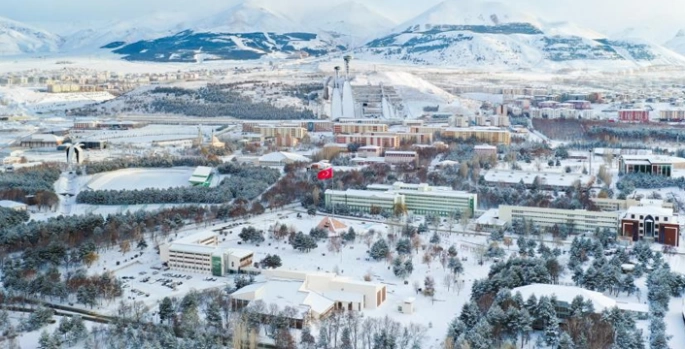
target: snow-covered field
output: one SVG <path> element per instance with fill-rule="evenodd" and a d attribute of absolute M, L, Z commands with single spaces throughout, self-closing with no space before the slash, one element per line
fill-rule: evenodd
<path fill-rule="evenodd" d="M 168 169 L 126 169 L 94 175 L 90 181 L 86 184 L 86 187 L 95 190 L 139 190 L 147 188 L 157 188 L 161 189 L 173 187 L 181 187 L 190 186 L 189 180 L 195 168 L 170 168 Z"/>

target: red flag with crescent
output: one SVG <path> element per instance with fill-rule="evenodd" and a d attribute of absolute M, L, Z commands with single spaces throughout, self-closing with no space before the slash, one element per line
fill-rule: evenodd
<path fill-rule="evenodd" d="M 321 170 L 317 173 L 317 177 L 319 180 L 323 180 L 330 179 L 333 177 L 333 171 L 332 167 L 329 167 Z"/>

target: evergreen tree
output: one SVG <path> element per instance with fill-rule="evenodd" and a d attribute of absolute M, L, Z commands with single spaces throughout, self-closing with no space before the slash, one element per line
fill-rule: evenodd
<path fill-rule="evenodd" d="M 563 332 L 560 337 L 558 349 L 575 349 L 575 346 L 571 337 L 567 332 Z"/>
<path fill-rule="evenodd" d="M 382 260 L 386 257 L 389 251 L 388 245 L 384 239 L 380 239 L 373 244 L 369 253 L 372 258 L 377 261 Z"/>
<path fill-rule="evenodd" d="M 653 313 L 650 316 L 650 322 L 649 326 L 650 336 L 649 341 L 650 345 L 650 349 L 669 349 L 669 341 L 671 337 L 666 334 L 666 326 L 664 322 L 663 317 Z"/>
<path fill-rule="evenodd" d="M 349 242 L 351 242 L 355 240 L 356 238 L 356 233 L 352 226 L 348 230 L 348 232 L 343 235 L 343 240 Z"/>
<path fill-rule="evenodd" d="M 559 323 L 554 305 L 550 298 L 545 296 L 542 296 L 539 301 L 537 313 L 538 320 L 542 322 L 544 340 L 547 345 L 556 346 L 559 340 L 558 336 L 559 334 Z"/>
<path fill-rule="evenodd" d="M 494 341 L 491 332 L 491 327 L 485 319 L 481 319 L 476 325 L 473 329 L 466 334 L 466 338 L 472 349 L 490 349 L 494 347 Z"/>
<path fill-rule="evenodd" d="M 459 319 L 466 327 L 468 331 L 475 327 L 481 317 L 481 312 L 477 305 L 473 302 L 467 302 L 463 307 L 459 317 Z"/>
<path fill-rule="evenodd" d="M 411 241 L 407 238 L 402 238 L 397 242 L 396 247 L 396 251 L 401 255 L 411 255 L 411 248 L 412 250 Z"/>
<path fill-rule="evenodd" d="M 450 257 L 455 257 L 459 254 L 458 253 L 455 246 L 453 245 L 451 245 L 448 249 L 448 253 Z"/>
<path fill-rule="evenodd" d="M 208 326 L 217 330 L 221 330 L 223 327 L 221 312 L 221 307 L 217 300 L 214 299 L 210 301 L 205 310 L 205 319 Z"/>
<path fill-rule="evenodd" d="M 432 244 L 440 244 L 441 239 L 440 238 L 437 233 L 437 232 L 438 231 L 434 232 L 429 241 Z"/>
<path fill-rule="evenodd" d="M 454 257 L 451 257 L 448 262 L 448 267 L 452 272 L 453 274 L 457 275 L 461 274 L 464 270 L 463 266 L 461 262 L 458 258 Z"/>
<path fill-rule="evenodd" d="M 382 329 L 380 332 L 375 334 L 373 340 L 373 344 L 372 349 L 396 349 L 397 348 L 395 337 L 387 333 L 386 329 Z"/>
<path fill-rule="evenodd" d="M 172 321 L 174 316 L 174 311 L 172 302 L 170 298 L 165 296 L 159 306 L 159 312 L 160 322 L 163 322 L 162 323 L 166 321 L 168 323 Z"/>

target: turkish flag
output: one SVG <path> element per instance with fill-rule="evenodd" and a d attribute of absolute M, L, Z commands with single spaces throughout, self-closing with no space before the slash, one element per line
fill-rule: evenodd
<path fill-rule="evenodd" d="M 322 170 L 317 173 L 317 177 L 319 180 L 323 180 L 330 179 L 333 177 L 333 171 L 332 167 L 328 167 L 328 168 Z"/>

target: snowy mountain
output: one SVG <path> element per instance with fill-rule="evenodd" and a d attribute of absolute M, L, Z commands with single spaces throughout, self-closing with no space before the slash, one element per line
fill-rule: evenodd
<path fill-rule="evenodd" d="M 302 25 L 291 19 L 286 15 L 270 9 L 259 1 L 252 0 L 248 0 L 219 13 L 188 24 L 187 28 L 196 32 L 234 33 L 272 32 L 277 33 L 298 32 L 307 31 Z"/>
<path fill-rule="evenodd" d="M 673 51 L 682 55 L 685 55 L 685 29 L 680 29 L 674 38 L 665 43 L 665 47 Z"/>
<path fill-rule="evenodd" d="M 517 11 L 501 3 L 487 3 L 471 0 L 449 0 L 439 4 L 425 12 L 395 28 L 391 34 L 370 41 L 355 54 L 361 58 L 393 60 L 419 64 L 473 67 L 495 67 L 521 69 L 541 68 L 545 69 L 580 68 L 630 67 L 668 64 L 685 65 L 685 58 L 657 45 L 639 40 L 617 40 L 608 38 L 598 33 L 581 28 L 571 23 L 548 23 L 533 15 Z"/>
<path fill-rule="evenodd" d="M 203 60 L 243 60 L 258 59 L 265 56 L 277 58 L 300 57 L 308 55 L 318 56 L 346 48 L 341 46 L 329 35 L 311 30 L 281 14 L 266 7 L 255 1 L 247 1 L 227 10 L 203 19 L 179 24 L 174 28 L 183 28 L 174 34 L 159 36 L 153 39 L 139 41 L 125 45 L 115 42 L 105 46 L 114 49 L 114 53 L 123 55 L 125 59 L 130 60 L 169 62 L 193 62 L 198 60 L 198 54 L 202 54 Z"/>
<path fill-rule="evenodd" d="M 58 36 L 22 23 L 5 18 L 0 17 L 0 55 L 15 55 L 31 53 L 44 53 L 57 51 L 64 40 Z"/>
<path fill-rule="evenodd" d="M 385 33 L 394 27 L 396 23 L 377 12 L 358 2 L 349 1 L 325 10 L 312 13 L 305 18 L 305 22 L 309 23 L 314 27 L 318 29 L 329 33 L 344 40 L 349 44 L 363 44 L 363 41 Z"/>
<path fill-rule="evenodd" d="M 173 13 L 154 13 L 156 14 L 124 21 L 115 21 L 102 24 L 95 26 L 91 25 L 79 30 L 72 31 L 72 32 L 63 36 L 66 38 L 61 50 L 70 52 L 78 50 L 95 50 L 103 47 L 108 48 L 114 48 L 142 40 L 148 40 L 168 35 L 174 34 L 182 30 L 181 22 L 186 19 L 183 14 Z"/>

